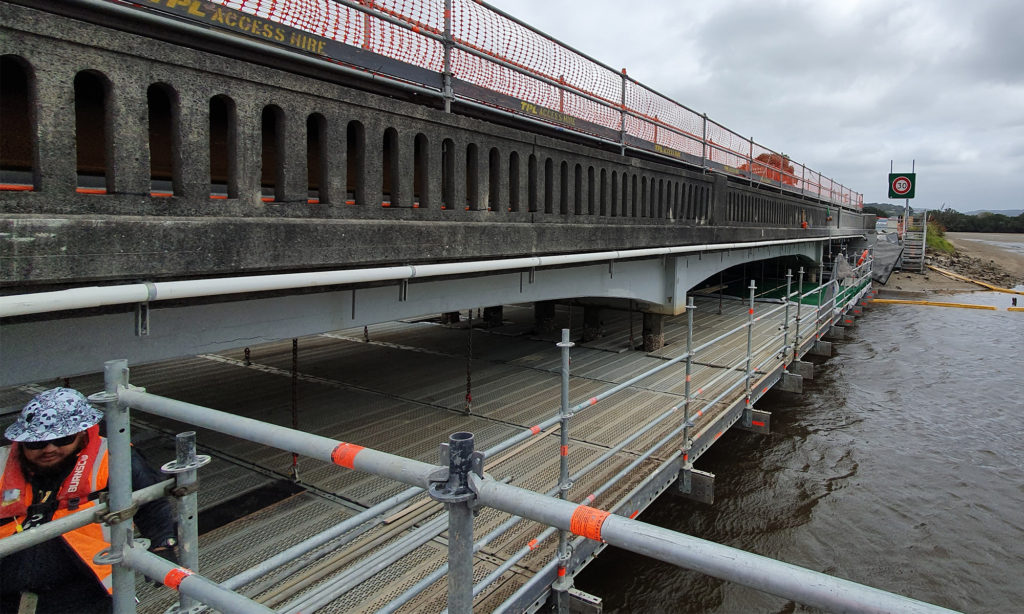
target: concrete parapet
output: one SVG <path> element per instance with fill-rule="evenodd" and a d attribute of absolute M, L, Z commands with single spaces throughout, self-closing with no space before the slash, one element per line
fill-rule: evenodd
<path fill-rule="evenodd" d="M 749 185 L 670 160 L 634 157 L 559 138 L 552 132 L 521 129 L 416 104 L 410 95 L 372 93 L 385 87 L 376 81 L 360 84 L 325 71 L 313 75 L 250 53 L 245 60 L 210 52 L 14 4 L 5 4 L 0 51 L 25 64 L 36 113 L 26 119 L 36 159 L 27 161 L 32 190 L 0 192 L 0 283 L 43 286 L 92 281 L 171 278 L 388 265 L 694 244 L 828 236 L 824 204 Z M 93 179 L 105 182 L 104 194 L 80 194 L 76 143 L 83 140 L 70 109 L 76 107 L 75 79 L 82 74 L 95 75 L 104 85 L 107 156 L 96 158 Z M 152 112 L 145 93 L 154 85 L 166 92 L 171 107 L 164 119 L 174 134 L 163 136 L 169 162 L 161 162 L 148 129 Z M 168 179 L 172 195 L 158 195 L 153 182 Z M 274 125 L 274 139 L 264 139 L 265 120 Z M 797 220 L 806 212 L 812 228 L 801 229 Z M 214 133 L 227 141 L 213 148 Z M 659 188 L 625 190 L 626 184 Z M 759 217 L 767 204 L 772 220 Z"/>

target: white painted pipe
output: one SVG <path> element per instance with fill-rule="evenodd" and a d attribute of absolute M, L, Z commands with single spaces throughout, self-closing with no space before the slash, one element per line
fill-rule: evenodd
<path fill-rule="evenodd" d="M 329 271 L 246 276 L 193 280 L 130 284 L 114 286 L 94 286 L 49 292 L 0 296 L 0 317 L 8 317 L 133 303 L 260 292 L 389 281 L 410 280 L 416 278 L 482 273 L 640 258 L 689 253 L 743 249 L 828 240 L 821 237 L 733 243 L 708 244 L 516 258 L 491 260 Z M 845 235 L 831 239 L 860 237 L 862 235 Z"/>

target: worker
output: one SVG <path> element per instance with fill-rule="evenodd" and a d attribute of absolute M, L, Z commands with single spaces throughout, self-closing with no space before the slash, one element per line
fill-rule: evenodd
<path fill-rule="evenodd" d="M 98 433 L 103 415 L 80 392 L 67 388 L 55 388 L 36 395 L 23 409 L 17 421 L 6 429 L 5 435 L 13 444 L 0 450 L 0 539 L 92 506 L 107 486 L 108 466 L 107 441 Z M 73 612 L 77 614 L 111 611 L 112 566 L 93 563 L 94 556 L 109 545 L 106 526 L 89 525 L 0 559 L 0 612 L 34 611 L 40 613 Z M 152 552 L 176 562 L 175 522 L 169 501 L 162 499 L 140 506 L 134 520 L 142 535 L 150 540 Z M 131 455 L 132 487 L 138 489 L 157 483 L 162 479 L 133 448 Z"/>

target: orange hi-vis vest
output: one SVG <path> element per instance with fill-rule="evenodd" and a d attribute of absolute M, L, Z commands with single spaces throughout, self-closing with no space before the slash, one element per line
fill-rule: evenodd
<path fill-rule="evenodd" d="M 89 498 L 90 494 L 106 488 L 108 477 L 107 439 L 99 436 L 99 425 L 87 429 L 88 442 L 80 452 L 74 467 L 62 484 L 57 496 L 58 506 L 52 521 L 95 505 Z M 15 442 L 8 448 L 0 448 L 0 519 L 12 518 L 13 521 L 0 526 L 0 540 L 20 531 L 27 520 L 28 507 L 32 505 L 33 488 L 23 474 L 20 461 L 19 443 Z M 110 565 L 98 565 L 93 562 L 94 557 L 102 550 L 109 547 L 109 535 L 106 525 L 92 523 L 78 529 L 63 534 L 63 538 L 94 573 L 97 579 L 108 591 L 112 593 L 112 569 Z"/>

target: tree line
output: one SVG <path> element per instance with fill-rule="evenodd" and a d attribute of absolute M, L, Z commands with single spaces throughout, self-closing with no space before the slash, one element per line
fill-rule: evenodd
<path fill-rule="evenodd" d="M 1024 233 L 1024 213 L 1013 217 L 1002 214 L 984 212 L 975 214 L 966 214 L 950 209 L 937 211 L 932 210 L 928 212 L 929 223 L 937 224 L 939 228 L 945 231 L 958 232 L 1019 233 Z M 895 208 L 877 203 L 870 204 L 863 207 L 863 213 L 873 213 L 880 217 L 895 217 L 904 213 L 903 207 Z M 916 213 L 911 208 L 911 214 Z"/>
<path fill-rule="evenodd" d="M 952 210 L 929 211 L 929 221 L 934 221 L 941 225 L 946 231 L 957 232 L 1020 233 L 1024 233 L 1024 213 L 1014 217 L 1007 216 L 1002 214 L 984 213 L 969 215 Z"/>

